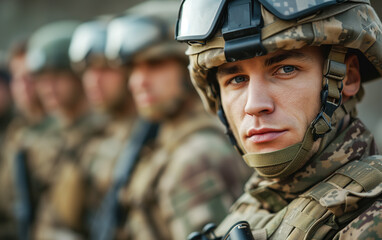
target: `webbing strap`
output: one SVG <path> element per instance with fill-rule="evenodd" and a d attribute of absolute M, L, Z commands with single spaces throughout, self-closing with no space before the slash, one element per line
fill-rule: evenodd
<path fill-rule="evenodd" d="M 248 166 L 256 168 L 259 167 L 264 167 L 277 165 L 285 163 L 292 161 L 295 156 L 295 154 L 301 146 L 303 144 L 299 143 L 301 144 L 296 144 L 288 147 L 284 149 L 273 152 L 267 153 L 255 154 L 257 155 L 251 154 L 247 154 L 243 156 L 244 159 L 248 165 Z"/>
<path fill-rule="evenodd" d="M 266 240 L 267 238 L 267 234 L 266 229 L 262 228 L 264 229 L 259 229 L 252 231 L 253 238 L 256 240 Z"/>
<path fill-rule="evenodd" d="M 317 219 L 307 214 L 308 213 L 301 212 L 295 209 L 294 208 L 288 216 L 289 217 L 285 219 L 285 223 L 295 227 L 305 232 L 312 226 Z"/>
<path fill-rule="evenodd" d="M 258 173 L 262 176 L 271 178 L 278 177 L 282 178 L 289 175 L 301 167 L 305 162 L 305 160 L 309 152 L 312 148 L 314 142 L 312 132 L 312 126 L 306 132 L 302 143 L 296 144 L 284 149 L 282 149 L 276 152 L 267 153 L 259 154 L 252 153 L 244 155 L 243 157 L 246 162 L 249 166 L 258 166 L 267 164 L 267 166 L 276 166 L 275 162 L 279 163 L 281 162 L 290 163 L 281 171 L 277 171 L 273 173 L 264 173 L 261 168 L 255 167 Z M 276 158 L 274 154 L 278 155 L 276 160 Z M 292 155 L 296 156 L 291 159 Z"/>
<path fill-rule="evenodd" d="M 331 119 L 335 111 L 341 104 L 342 96 L 341 94 L 343 86 L 342 80 L 345 78 L 346 72 L 346 67 L 345 60 L 347 49 L 341 46 L 332 46 L 327 59 L 324 66 L 323 71 L 323 87 L 321 93 L 322 108 L 320 112 L 316 118 L 313 122 L 313 128 L 314 140 L 322 137 L 332 129 Z"/>
<path fill-rule="evenodd" d="M 334 185 L 327 182 L 321 182 L 314 187 L 304 194 L 303 193 L 302 197 L 308 197 L 312 198 L 317 201 L 318 201 L 330 191 L 330 190 L 337 189 Z"/>
<path fill-rule="evenodd" d="M 352 179 L 363 187 L 363 189 L 367 192 L 373 189 L 377 185 L 382 182 L 382 172 L 366 163 L 365 163 L 361 161 L 353 161 L 344 166 L 335 172 L 346 176 Z"/>

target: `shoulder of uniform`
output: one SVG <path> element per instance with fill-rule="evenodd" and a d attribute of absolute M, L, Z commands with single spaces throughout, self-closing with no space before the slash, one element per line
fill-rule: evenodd
<path fill-rule="evenodd" d="M 335 239 L 382 239 L 382 199 L 378 199 L 378 200 L 374 202 L 371 206 L 355 219 L 351 222 L 342 230 L 338 233 Z"/>
<path fill-rule="evenodd" d="M 320 203 L 323 206 L 330 209 L 337 217 L 363 207 L 358 204 L 366 201 L 370 204 L 373 203 L 375 198 L 379 196 L 382 192 L 382 165 L 381 156 L 368 156 L 360 160 L 352 161 L 344 165 L 336 171 L 327 179 L 319 183 L 302 195 L 302 196 L 314 199 Z"/>

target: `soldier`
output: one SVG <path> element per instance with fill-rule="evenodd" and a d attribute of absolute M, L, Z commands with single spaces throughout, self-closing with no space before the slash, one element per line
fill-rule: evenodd
<path fill-rule="evenodd" d="M 5 136 L 5 142 L 1 152 L 1 156 L 4 160 L 0 168 L 0 180 L 1 196 L 0 205 L 8 217 L 8 222 L 15 234 L 15 224 L 12 222 L 14 214 L 15 187 L 10 187 L 15 185 L 14 167 L 15 159 L 17 153 L 25 149 L 29 149 L 33 148 L 37 141 L 43 134 L 46 127 L 49 121 L 45 119 L 45 115 L 41 103 L 37 97 L 34 87 L 34 83 L 31 79 L 31 77 L 26 65 L 26 41 L 15 44 L 10 53 L 9 62 L 9 66 L 12 79 L 10 86 L 12 97 L 15 107 L 15 114 L 7 129 Z M 8 239 L 9 237 L 2 236 Z"/>
<path fill-rule="evenodd" d="M 8 208 L 9 205 L 6 200 L 7 192 L 8 194 L 7 188 L 5 188 L 6 184 L 9 183 L 4 175 L 6 174 L 5 167 L 6 169 L 6 161 L 4 155 L 4 151 L 6 150 L 7 134 L 7 129 L 8 129 L 13 117 L 13 111 L 11 94 L 10 85 L 10 77 L 8 72 L 6 68 L 1 63 L 0 70 L 0 190 L 3 190 L 0 196 L 0 237 L 1 239 L 5 238 L 12 239 L 14 233 L 14 229 L 10 221 L 10 212 Z"/>
<path fill-rule="evenodd" d="M 99 114 L 106 119 L 106 126 L 98 133 L 88 141 L 78 160 L 82 170 L 84 183 L 86 186 L 86 193 L 84 197 L 81 209 L 71 208 L 70 202 L 65 206 L 66 215 L 76 216 L 78 218 L 69 218 L 65 221 L 60 220 L 61 224 L 51 226 L 52 230 L 58 229 L 73 233 L 73 239 L 88 238 L 88 226 L 87 222 L 99 207 L 101 202 L 112 182 L 113 171 L 116 163 L 122 151 L 125 147 L 125 143 L 129 136 L 134 119 L 135 112 L 131 97 L 127 89 L 127 74 L 126 69 L 121 67 L 115 68 L 108 66 L 105 56 L 106 34 L 106 28 L 109 21 L 109 16 L 104 16 L 92 21 L 86 22 L 79 25 L 74 32 L 69 49 L 69 55 L 72 66 L 78 73 L 82 75 L 82 81 L 87 98 L 92 108 Z"/>
<path fill-rule="evenodd" d="M 130 9 L 126 15 L 112 20 L 108 28 L 107 55 L 112 63 L 124 65 L 131 71 L 128 85 L 131 91 L 139 115 L 146 120 L 160 124 L 157 136 L 154 141 L 144 147 L 139 160 L 119 195 L 121 208 L 119 212 L 123 221 L 114 234 L 116 239 L 182 239 L 190 231 L 198 228 L 210 221 L 219 221 L 227 212 L 229 206 L 242 190 L 240 186 L 248 177 L 248 168 L 241 168 L 236 154 L 229 145 L 219 125 L 204 110 L 187 81 L 187 61 L 184 55 L 184 47 L 173 40 L 173 24 L 178 6 L 176 2 L 148 2 Z"/>
<path fill-rule="evenodd" d="M 217 234 L 222 236 L 236 221 L 243 220 L 248 222 L 256 239 L 382 239 L 381 223 L 382 159 L 378 154 L 372 135 L 356 116 L 355 104 L 363 98 L 362 83 L 382 75 L 382 24 L 368 1 L 308 1 L 241 0 L 227 1 L 216 1 L 213 6 L 204 1 L 185 0 L 180 10 L 177 29 L 177 40 L 189 42 L 190 71 L 192 80 L 203 100 L 207 109 L 220 115 L 230 134 L 236 141 L 235 146 L 241 153 L 246 163 L 256 170 L 246 186 L 246 192 L 234 205 L 231 212 L 217 229 Z"/>
<path fill-rule="evenodd" d="M 72 236 L 73 232 L 60 231 L 50 226 L 71 223 L 73 219 L 77 219 L 83 204 L 82 197 L 84 193 L 83 184 L 83 174 L 79 166 L 78 160 L 87 141 L 97 134 L 101 123 L 91 114 L 79 76 L 71 69 L 68 51 L 72 35 L 78 24 L 73 21 L 60 21 L 43 26 L 33 34 L 28 43 L 27 61 L 35 82 L 37 93 L 47 113 L 55 119 L 55 123 L 52 127 L 49 136 L 40 139 L 39 143 L 45 145 L 39 158 L 31 160 L 29 164 L 31 174 L 34 181 L 38 187 L 36 191 L 39 195 L 33 235 L 38 239 L 55 239 Z M 74 207 L 76 211 L 68 211 Z"/>
<path fill-rule="evenodd" d="M 12 101 L 9 83 L 10 79 L 10 77 L 7 70 L 3 68 L 5 66 L 0 66 L 0 145 L 1 147 L 6 129 L 8 125 L 12 118 Z"/>

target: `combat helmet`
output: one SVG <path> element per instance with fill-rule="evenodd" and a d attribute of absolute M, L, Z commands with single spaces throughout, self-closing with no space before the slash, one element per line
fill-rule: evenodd
<path fill-rule="evenodd" d="M 112 17 L 105 15 L 106 16 L 101 16 L 94 20 L 82 23 L 75 29 L 69 48 L 69 55 L 73 69 L 77 71 L 84 71 L 84 69 L 90 65 L 105 65 L 106 61 L 105 50 L 106 46 L 107 28 L 108 24 Z"/>
<path fill-rule="evenodd" d="M 106 51 L 106 56 L 112 64 L 123 65 L 134 60 L 138 60 L 171 57 L 176 57 L 189 63 L 184 53 L 186 49 L 184 45 L 179 43 L 174 40 L 174 31 L 177 13 L 179 8 L 179 3 L 172 1 L 148 1 L 131 8 L 126 11 L 123 15 L 112 20 L 108 27 L 108 33 Z"/>
<path fill-rule="evenodd" d="M 37 73 L 48 70 L 66 70 L 71 71 L 71 67 L 68 52 L 68 50 L 72 35 L 78 24 L 76 21 L 71 21 L 62 21 L 51 23 L 40 28 L 33 34 L 28 42 L 27 50 L 27 64 L 32 73 Z"/>
<path fill-rule="evenodd" d="M 249 166 L 255 168 L 260 175 L 271 178 L 288 176 L 303 166 L 312 154 L 313 145 L 316 140 L 321 139 L 319 151 L 334 138 L 340 121 L 348 113 L 355 114 L 355 103 L 361 99 L 363 91 L 345 103 L 341 103 L 342 93 L 342 82 L 346 73 L 346 66 L 344 62 L 347 51 L 358 55 L 363 83 L 382 75 L 382 24 L 368 0 L 329 0 L 325 1 L 311 0 L 293 0 L 289 1 L 277 0 L 236 0 L 228 1 L 184 0 L 180 8 L 176 31 L 176 40 L 189 43 L 188 53 L 190 60 L 189 68 L 192 81 L 203 101 L 206 109 L 218 114 L 227 128 L 230 138 Z M 225 116 L 220 100 L 220 94 L 213 70 L 224 63 L 237 61 L 263 55 L 280 50 L 287 50 L 298 49 L 305 46 L 329 46 L 330 50 L 323 71 L 323 85 L 321 93 L 322 103 L 321 110 L 308 128 L 302 142 L 274 152 L 258 154 L 246 152 L 235 139 Z"/>

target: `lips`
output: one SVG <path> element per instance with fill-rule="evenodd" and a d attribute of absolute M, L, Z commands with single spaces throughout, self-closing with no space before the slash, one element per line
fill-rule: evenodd
<path fill-rule="evenodd" d="M 247 134 L 246 138 L 254 143 L 263 143 L 272 141 L 279 137 L 287 132 L 286 130 L 275 129 L 269 128 L 263 128 L 261 129 L 250 129 L 247 133 Z"/>

